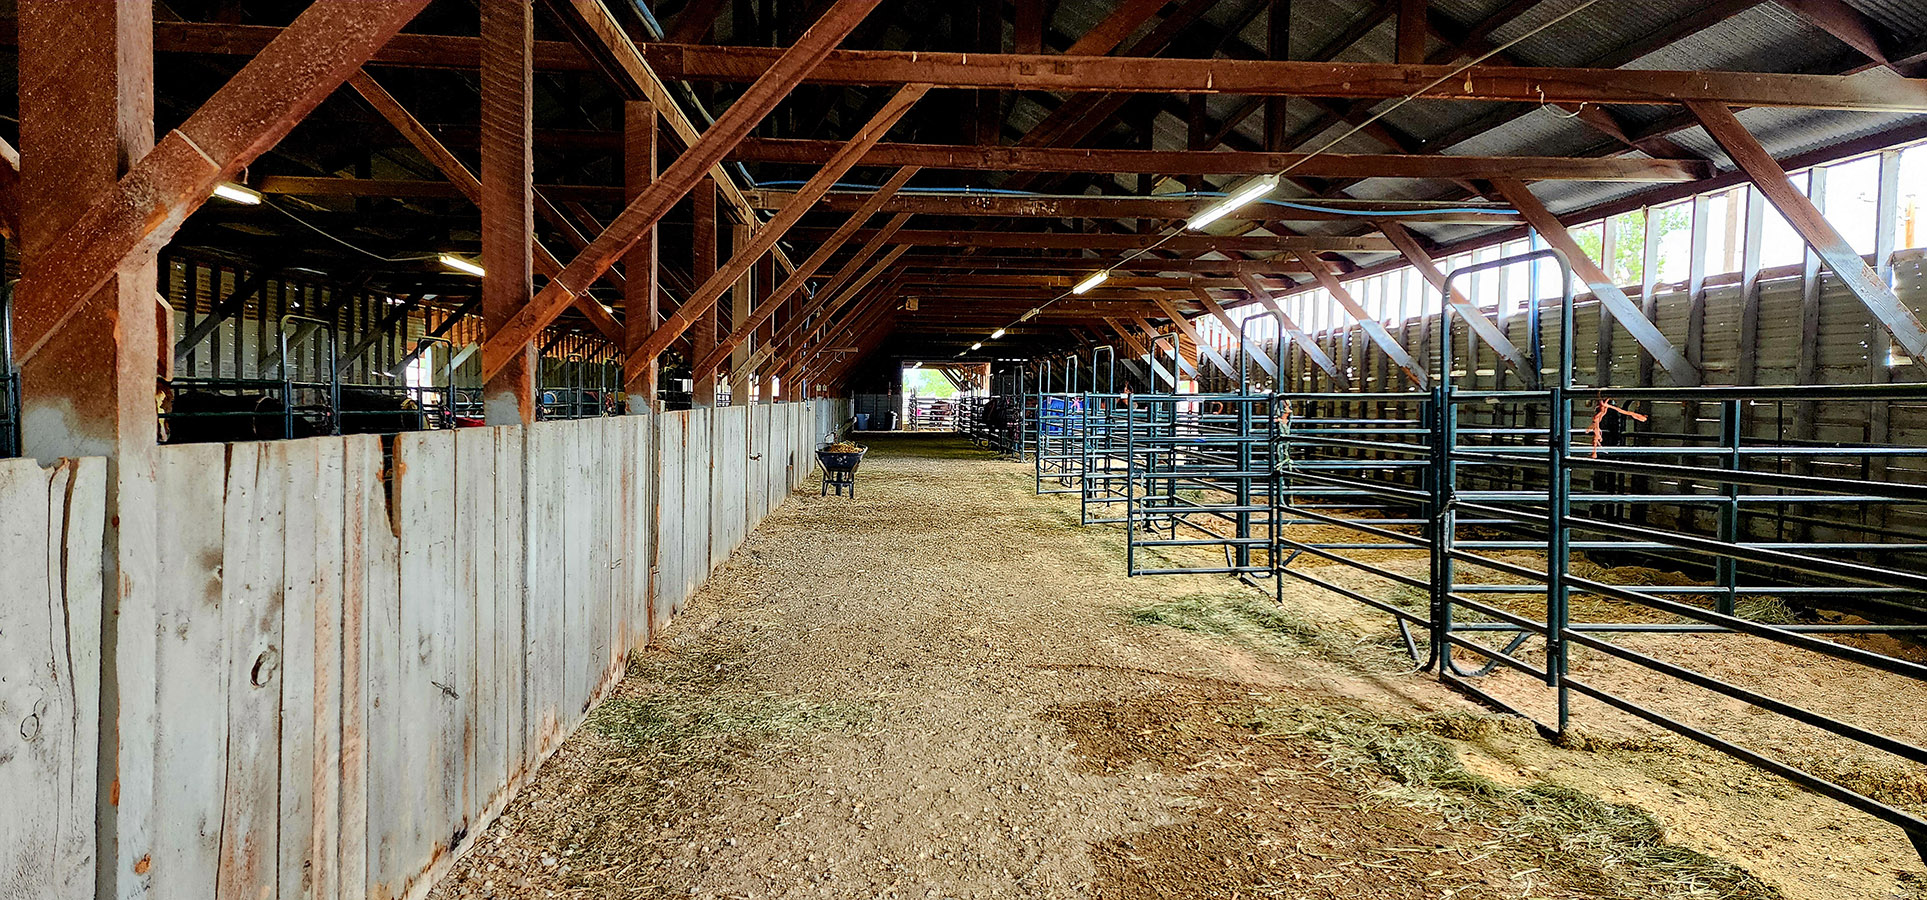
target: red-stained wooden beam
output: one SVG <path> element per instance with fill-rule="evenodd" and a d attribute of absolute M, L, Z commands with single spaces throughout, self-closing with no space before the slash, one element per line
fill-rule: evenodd
<path fill-rule="evenodd" d="M 1399 0 L 1396 34 L 1395 61 L 1402 64 L 1425 63 L 1428 31 L 1427 18 L 1428 0 Z"/>
<path fill-rule="evenodd" d="M 1698 100 L 1740 106 L 1808 108 L 1916 113 L 1927 112 L 1927 84 L 1916 80 L 1871 80 L 1829 75 L 1541 67 L 1474 66 L 1461 72 L 1455 66 L 1259 60 L 1048 56 L 851 50 L 833 53 L 805 79 L 810 84 L 881 85 L 928 83 L 943 88 L 1115 93 L 1201 93 L 1367 99 L 1398 99 L 1445 78 L 1422 95 L 1425 100 L 1672 105 Z M 663 77 L 691 80 L 750 81 L 766 71 L 779 54 L 766 48 L 650 44 L 643 54 Z"/>
<path fill-rule="evenodd" d="M 879 0 L 837 0 L 791 48 L 781 51 L 750 87 L 730 105 L 707 131 L 669 166 L 641 197 L 637 198 L 581 253 L 484 347 L 482 369 L 485 378 L 505 365 L 518 347 L 528 343 L 627 250 L 745 136 L 878 4 Z"/>
<path fill-rule="evenodd" d="M 623 384 L 627 402 L 625 408 L 631 415 L 656 411 L 658 400 L 659 355 L 647 355 L 642 352 L 643 343 L 661 320 L 660 266 L 658 233 L 653 226 L 622 257 L 626 280 L 624 300 Z M 653 102 L 645 100 L 624 103 L 626 146 L 623 156 L 625 187 L 631 199 L 641 195 L 656 178 L 659 143 L 659 115 Z"/>
<path fill-rule="evenodd" d="M 1574 272 L 1591 290 L 1594 296 L 1620 326 L 1664 369 L 1675 384 L 1681 386 L 1697 386 L 1700 382 L 1700 373 L 1643 312 L 1584 251 L 1571 236 L 1567 229 L 1522 182 L 1506 179 L 1492 179 L 1491 184 L 1503 197 L 1523 214 L 1531 226 L 1549 245 L 1565 254 Z"/>
<path fill-rule="evenodd" d="M 748 273 L 757 260 L 780 240 L 789 229 L 860 160 L 869 147 L 881 139 L 911 107 L 928 92 L 927 86 L 909 85 L 899 90 L 845 146 L 844 151 L 833 158 L 796 192 L 793 201 L 755 231 L 745 247 L 741 248 L 722 269 L 701 284 L 690 298 L 646 339 L 639 352 L 646 356 L 658 353 L 685 331 L 696 317 L 708 314 L 722 293 Z"/>
<path fill-rule="evenodd" d="M 1527 180 L 1575 180 L 1617 182 L 1685 182 L 1713 175 L 1710 162 L 1632 158 L 1500 157 L 1387 154 L 1320 154 L 1238 151 L 1194 152 L 1190 151 L 897 143 L 880 143 L 867 153 L 862 164 L 976 171 L 1103 172 L 1118 174 L 1207 175 L 1263 175 L 1292 167 L 1294 176 L 1329 178 L 1361 178 L 1382 177 L 1455 179 L 1506 176 Z M 840 148 L 836 141 L 751 137 L 731 151 L 730 160 L 821 166 Z"/>
<path fill-rule="evenodd" d="M 795 295 L 874 214 L 918 171 L 915 167 L 905 167 L 898 171 L 834 232 L 779 286 L 761 303 L 748 319 L 733 326 L 732 332 L 697 365 L 715 365 L 774 316 L 780 305 Z"/>
<path fill-rule="evenodd" d="M 533 105 L 532 49 L 535 26 L 532 0 L 480 0 L 481 69 L 479 78 L 481 99 L 480 174 L 473 185 L 480 214 L 481 259 L 485 269 L 481 290 L 484 346 L 532 297 L 534 272 Z M 532 345 L 525 345 L 506 366 L 486 379 L 483 386 L 483 412 L 489 425 L 527 425 L 536 420 L 535 393 L 539 359 Z M 466 184 L 466 169 L 443 149 L 440 154 L 424 151 L 454 181 Z M 375 97 L 372 80 L 363 75 L 353 81 L 365 98 Z M 385 105 L 372 99 L 379 110 Z"/>
<path fill-rule="evenodd" d="M 717 184 L 712 175 L 703 175 L 692 196 L 692 213 L 693 227 L 691 276 L 699 285 L 709 282 L 718 270 L 720 227 L 717 205 Z M 714 310 L 696 319 L 689 331 L 691 361 L 707 354 L 715 345 L 718 328 Z M 692 404 L 698 408 L 714 407 L 716 398 L 715 367 L 701 368 L 692 365 L 690 369 L 692 388 Z"/>
<path fill-rule="evenodd" d="M 1740 169 L 1813 250 L 1815 254 L 1876 317 L 1912 359 L 1927 366 L 1927 329 L 1818 209 L 1790 180 L 1779 164 L 1745 128 L 1727 107 L 1716 104 L 1692 104 L 1689 108 Z"/>
<path fill-rule="evenodd" d="M 164 136 L 108 193 L 92 203 L 49 249 L 48 265 L 22 277 L 16 334 L 21 338 L 20 361 L 30 360 L 85 302 L 131 260 L 152 258 L 215 188 L 274 145 L 426 5 L 427 0 L 317 0 L 176 129 Z"/>

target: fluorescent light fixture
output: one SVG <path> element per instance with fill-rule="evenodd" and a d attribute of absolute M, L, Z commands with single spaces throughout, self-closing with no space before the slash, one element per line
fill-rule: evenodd
<path fill-rule="evenodd" d="M 983 346 L 981 342 L 971 344 L 970 350 L 974 351 L 976 350 L 980 350 Z"/>
<path fill-rule="evenodd" d="M 1039 307 L 1037 308 L 1033 308 L 1020 317 L 1020 321 L 1026 321 L 1036 317 L 1041 314 L 1043 308 Z"/>
<path fill-rule="evenodd" d="M 1072 295 L 1083 295 L 1108 280 L 1109 274 L 1108 270 L 1101 270 L 1092 274 L 1072 288 Z"/>
<path fill-rule="evenodd" d="M 1006 333 L 1006 329 L 1000 328 L 990 335 L 990 339 L 994 340 L 1003 338 Z"/>
<path fill-rule="evenodd" d="M 1278 185 L 1277 175 L 1267 175 L 1251 180 L 1211 207 L 1191 218 L 1187 223 L 1187 229 L 1199 230 L 1216 221 L 1247 204 L 1273 191 Z"/>
<path fill-rule="evenodd" d="M 453 254 L 444 253 L 439 256 L 439 262 L 446 267 L 458 271 L 477 276 L 482 276 L 486 273 L 483 267 L 472 261 Z"/>
<path fill-rule="evenodd" d="M 263 197 L 259 192 L 234 183 L 223 182 L 216 185 L 212 192 L 212 196 L 245 205 L 260 205 L 263 201 Z"/>

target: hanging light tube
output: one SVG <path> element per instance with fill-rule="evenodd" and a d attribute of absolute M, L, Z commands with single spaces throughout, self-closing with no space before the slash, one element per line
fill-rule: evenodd
<path fill-rule="evenodd" d="M 439 262 L 444 266 L 451 269 L 480 277 L 485 275 L 485 271 L 482 266 L 472 261 L 453 254 L 444 253 L 439 255 Z"/>
<path fill-rule="evenodd" d="M 244 186 L 229 182 L 217 183 L 212 192 L 212 196 L 245 205 L 260 205 L 263 201 L 263 196 L 258 192 Z"/>
<path fill-rule="evenodd" d="M 1200 230 L 1251 202 L 1273 191 L 1280 182 L 1276 174 L 1258 177 L 1248 182 L 1209 208 L 1191 218 L 1187 223 L 1187 229 Z"/>
<path fill-rule="evenodd" d="M 1101 270 L 1089 276 L 1072 288 L 1071 293 L 1075 295 L 1083 295 L 1108 280 L 1109 270 Z"/>
<path fill-rule="evenodd" d="M 999 328 L 989 336 L 991 340 L 1001 339 L 1005 335 L 1007 330 L 1003 328 Z"/>

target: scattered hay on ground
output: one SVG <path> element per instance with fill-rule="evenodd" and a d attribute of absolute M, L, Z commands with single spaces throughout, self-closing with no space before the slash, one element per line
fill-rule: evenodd
<path fill-rule="evenodd" d="M 1720 898 L 1724 900 L 1773 900 L 1782 896 L 1779 890 L 1735 865 L 1668 842 L 1662 826 L 1636 807 L 1608 803 L 1569 788 L 1541 782 L 1524 787 L 1510 787 L 1465 769 L 1453 747 L 1437 738 L 1437 723 L 1389 719 L 1318 707 L 1261 708 L 1254 714 L 1259 734 L 1314 740 L 1327 754 L 1332 770 L 1352 778 L 1368 795 L 1399 805 L 1436 811 L 1450 821 L 1475 821 L 1496 829 L 1507 837 L 1498 852 L 1520 865 L 1529 864 L 1561 887 L 1584 890 L 1587 896 L 1637 898 Z M 1453 722 L 1448 730 L 1463 733 L 1463 723 Z"/>
<path fill-rule="evenodd" d="M 1217 595 L 1191 595 L 1129 609 L 1127 615 L 1135 625 L 1166 626 L 1198 634 L 1224 638 L 1249 649 L 1285 656 L 1308 653 L 1356 668 L 1377 671 L 1395 668 L 1389 643 L 1374 636 L 1363 636 L 1337 625 L 1320 625 L 1298 618 L 1273 602 L 1245 593 Z"/>

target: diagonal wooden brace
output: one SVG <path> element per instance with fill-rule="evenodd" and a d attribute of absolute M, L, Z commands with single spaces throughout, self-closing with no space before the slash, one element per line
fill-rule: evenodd
<path fill-rule="evenodd" d="M 1298 251 L 1297 255 L 1311 271 L 1317 281 L 1354 320 L 1371 341 L 1379 347 L 1418 389 L 1424 390 L 1428 381 L 1405 348 L 1389 332 L 1386 327 L 1363 307 L 1316 256 L 1306 251 Z"/>
<path fill-rule="evenodd" d="M 697 362 L 696 369 L 702 370 L 714 367 L 775 313 L 780 304 L 799 291 L 809 278 L 813 276 L 919 169 L 915 167 L 904 167 L 871 196 L 869 200 L 834 232 L 767 298 L 760 304 L 750 318 L 738 326 L 706 356 Z"/>
<path fill-rule="evenodd" d="M 673 163 L 535 297 L 484 344 L 482 372 L 485 381 L 496 374 L 579 295 L 616 261 L 717 163 L 796 87 L 881 0 L 836 0 L 818 21 L 721 114 L 710 128 Z"/>
<path fill-rule="evenodd" d="M 718 298 L 753 267 L 809 209 L 814 202 L 829 191 L 841 176 L 854 166 L 929 89 L 927 85 L 909 85 L 899 90 L 843 148 L 798 191 L 795 201 L 754 232 L 747 245 L 734 255 L 644 341 L 638 353 L 645 359 L 659 354 L 701 316 L 709 314 Z M 713 351 L 706 357 L 720 362 L 721 356 Z M 699 362 L 696 371 L 707 369 Z"/>
<path fill-rule="evenodd" d="M 30 360 L 115 273 L 137 258 L 145 260 L 159 251 L 191 213 L 205 203 L 215 187 L 272 147 L 421 10 L 428 0 L 316 0 L 241 70 L 122 177 L 113 190 L 92 204 L 46 251 L 42 262 L 19 284 L 20 293 L 38 298 L 19 307 L 35 313 L 16 324 L 22 343 L 18 361 Z"/>

